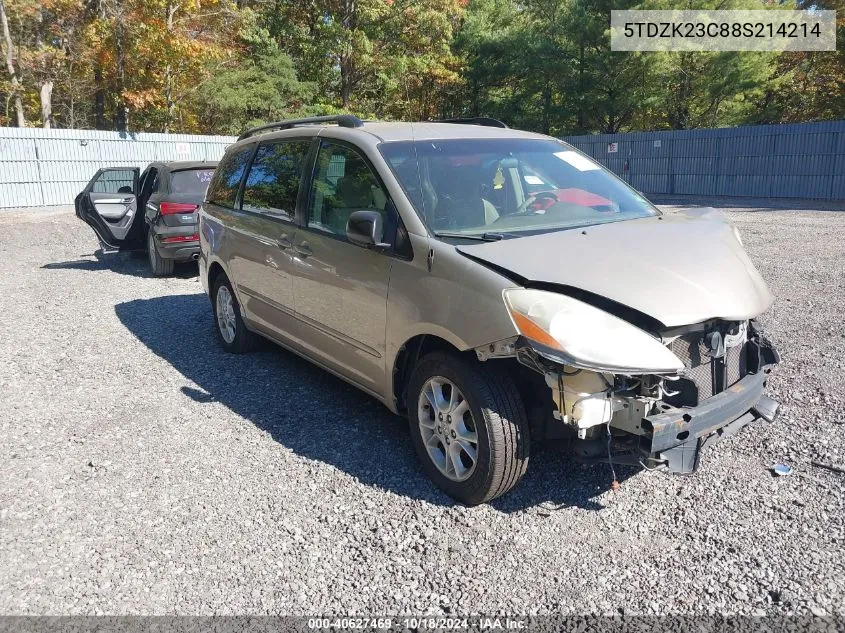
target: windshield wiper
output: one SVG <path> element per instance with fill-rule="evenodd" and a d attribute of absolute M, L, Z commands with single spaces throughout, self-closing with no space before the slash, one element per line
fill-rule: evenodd
<path fill-rule="evenodd" d="M 451 238 L 490 242 L 493 241 L 499 241 L 508 237 L 514 237 L 513 235 L 505 233 L 493 232 L 487 232 L 480 234 L 468 234 L 453 232 L 435 232 L 433 236 L 440 238 Z"/>

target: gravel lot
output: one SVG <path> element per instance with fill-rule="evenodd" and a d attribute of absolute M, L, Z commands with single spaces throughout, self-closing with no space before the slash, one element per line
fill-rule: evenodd
<path fill-rule="evenodd" d="M 457 506 L 431 485 L 417 466 L 404 422 L 353 388 L 272 345 L 248 358 L 225 355 L 212 338 L 210 306 L 190 265 L 174 279 L 150 279 L 142 256 L 98 254 L 94 234 L 67 211 L 0 212 L 0 438 L 0 614 L 456 613 L 788 613 L 845 614 L 845 475 L 811 466 L 811 461 L 845 464 L 845 380 L 843 376 L 845 273 L 845 213 L 731 208 L 728 212 L 778 300 L 765 321 L 785 360 L 770 381 L 770 394 L 785 405 L 781 419 L 725 441 L 705 454 L 700 472 L 688 478 L 625 470 L 620 492 L 612 493 L 607 466 L 582 467 L 549 452 L 534 459 L 520 488 L 492 505 L 470 509 Z M 796 467 L 793 476 L 775 478 L 768 467 L 782 460 Z"/>

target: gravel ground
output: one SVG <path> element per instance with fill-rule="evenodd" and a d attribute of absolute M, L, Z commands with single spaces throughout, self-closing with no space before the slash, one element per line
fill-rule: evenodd
<path fill-rule="evenodd" d="M 404 422 L 369 397 L 273 345 L 247 358 L 224 355 L 212 338 L 209 304 L 190 266 L 173 279 L 150 279 L 143 257 L 97 253 L 94 235 L 66 210 L 0 214 L 0 438 L 0 614 L 461 613 L 812 613 L 845 614 L 845 475 L 812 466 L 811 461 L 845 464 L 843 373 L 845 272 L 845 214 L 820 211 L 757 211 L 734 208 L 727 211 L 778 299 L 765 321 L 785 360 L 770 380 L 770 395 L 785 404 L 781 420 L 746 431 L 708 451 L 696 476 L 674 478 L 658 472 L 625 471 L 620 492 L 611 492 L 608 466 L 581 467 L 549 452 L 534 459 L 522 484 L 507 497 L 473 510 L 457 506 L 432 486 L 417 466 Z M 794 475 L 775 479 L 768 469 L 776 461 L 794 465 Z"/>

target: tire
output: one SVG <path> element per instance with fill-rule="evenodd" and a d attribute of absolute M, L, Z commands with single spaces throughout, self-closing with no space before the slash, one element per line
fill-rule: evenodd
<path fill-rule="evenodd" d="M 213 283 L 211 296 L 214 319 L 214 328 L 217 340 L 226 352 L 240 354 L 251 352 L 257 347 L 259 340 L 258 335 L 247 329 L 241 314 L 241 309 L 231 285 L 225 274 L 221 273 L 216 278 Z M 218 311 L 227 305 L 227 300 L 223 293 L 227 293 L 230 301 L 231 313 L 223 320 L 228 323 L 231 329 L 222 324 Z"/>
<path fill-rule="evenodd" d="M 148 258 L 153 276 L 158 277 L 173 275 L 175 262 L 172 259 L 162 258 L 158 252 L 155 242 L 155 236 L 153 231 L 150 227 L 147 232 L 147 246 Z"/>
<path fill-rule="evenodd" d="M 451 354 L 439 353 L 428 354 L 416 366 L 409 381 L 408 398 L 408 414 L 411 436 L 418 456 L 425 471 L 438 486 L 453 498 L 467 505 L 475 505 L 485 503 L 507 492 L 515 486 L 526 472 L 530 453 L 530 436 L 529 425 L 521 397 L 513 381 L 502 371 L 491 363 L 480 365 Z M 446 396 L 452 401 L 452 388 L 457 387 L 459 393 L 456 402 L 464 403 L 451 409 L 460 413 L 454 420 L 448 414 L 439 430 L 437 426 L 441 414 L 452 402 L 442 408 L 433 406 L 431 396 L 423 392 L 434 383 L 435 387 L 442 378 L 453 386 L 441 384 L 440 391 L 444 404 Z M 467 442 L 472 449 L 473 430 L 476 438 L 474 466 L 469 467 L 471 453 L 463 449 Z M 448 455 L 458 455 L 458 463 Z M 446 443 L 454 452 L 447 454 Z M 461 467 L 467 470 L 462 474 L 458 472 Z M 428 428 L 433 420 L 436 427 Z M 421 415 L 426 426 L 420 424 Z M 428 447 L 424 435 L 428 435 Z"/>

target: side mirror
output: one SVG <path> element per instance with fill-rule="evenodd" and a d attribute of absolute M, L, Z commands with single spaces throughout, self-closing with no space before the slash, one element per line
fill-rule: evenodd
<path fill-rule="evenodd" d="M 390 248 L 390 244 L 382 242 L 384 229 L 382 216 L 379 212 L 371 210 L 359 210 L 353 212 L 349 217 L 346 228 L 346 232 L 347 238 L 351 243 L 368 248 L 372 248 L 385 249 Z"/>

